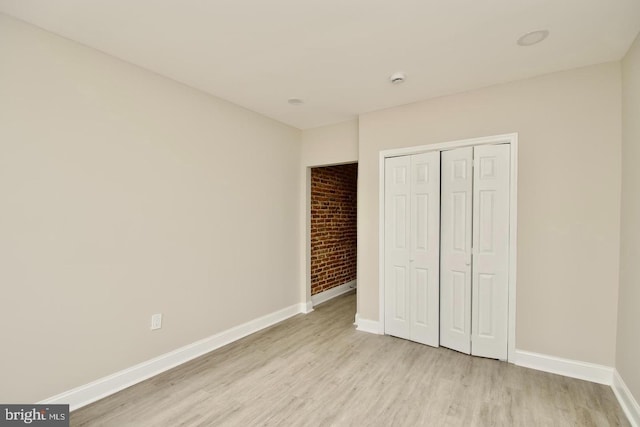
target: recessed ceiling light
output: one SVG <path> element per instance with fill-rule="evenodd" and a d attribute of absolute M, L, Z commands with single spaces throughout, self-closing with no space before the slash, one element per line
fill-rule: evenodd
<path fill-rule="evenodd" d="M 289 98 L 287 102 L 291 105 L 295 106 L 299 106 L 303 104 L 304 104 L 304 100 L 303 100 L 299 98 Z"/>
<path fill-rule="evenodd" d="M 549 35 L 549 30 L 535 30 L 537 31 L 532 31 L 524 34 L 517 40 L 517 44 L 521 46 L 531 46 L 541 42 L 546 39 Z"/>
<path fill-rule="evenodd" d="M 402 83 L 406 80 L 406 76 L 405 73 L 401 72 L 396 72 L 389 77 L 390 82 L 393 84 L 398 84 Z"/>

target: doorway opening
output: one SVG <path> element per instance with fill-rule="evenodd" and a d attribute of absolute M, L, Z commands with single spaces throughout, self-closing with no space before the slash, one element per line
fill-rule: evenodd
<path fill-rule="evenodd" d="M 310 253 L 310 287 L 311 301 L 314 306 L 357 288 L 357 187 L 358 163 L 310 168 L 310 224 L 309 231 Z"/>

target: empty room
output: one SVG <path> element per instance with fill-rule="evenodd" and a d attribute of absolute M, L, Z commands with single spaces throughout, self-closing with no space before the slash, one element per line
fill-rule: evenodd
<path fill-rule="evenodd" d="M 492 1 L 260 0 L 0 0 L 0 426 L 616 426 L 640 426 L 640 166 L 640 57 L 640 0 Z"/>

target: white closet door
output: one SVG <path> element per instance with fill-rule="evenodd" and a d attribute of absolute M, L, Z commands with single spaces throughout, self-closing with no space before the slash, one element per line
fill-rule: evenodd
<path fill-rule="evenodd" d="M 410 311 L 409 304 L 410 292 L 409 287 L 410 275 L 409 268 L 410 246 L 409 238 L 410 234 L 410 178 L 411 160 L 409 156 L 390 158 L 385 159 L 385 317 L 384 322 L 386 334 L 393 335 L 401 338 L 410 339 Z"/>
<path fill-rule="evenodd" d="M 429 345 L 438 346 L 439 340 L 439 213 L 440 161 L 438 152 L 385 159 L 385 333 Z"/>
<path fill-rule="evenodd" d="M 510 149 L 508 144 L 479 146 L 474 148 L 473 257 L 472 302 L 472 355 L 507 360 L 508 302 L 509 215 Z"/>
<path fill-rule="evenodd" d="M 440 228 L 439 220 L 440 212 L 440 152 L 430 152 L 411 156 L 411 216 L 410 239 L 410 257 L 409 261 L 410 277 L 411 340 L 435 347 L 439 346 L 439 268 L 440 246 L 439 242 Z"/>
<path fill-rule="evenodd" d="M 441 152 L 442 173 L 441 178 L 441 234 L 440 317 L 440 345 L 468 354 L 471 352 L 471 258 L 472 230 L 473 160 L 473 146 Z"/>

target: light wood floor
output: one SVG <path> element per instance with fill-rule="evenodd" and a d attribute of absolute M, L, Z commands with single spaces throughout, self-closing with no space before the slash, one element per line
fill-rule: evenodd
<path fill-rule="evenodd" d="M 588 426 L 629 425 L 610 388 L 605 386 L 522 368 L 502 362 L 468 356 L 442 348 L 438 349 L 387 336 L 379 336 L 356 331 L 352 325 L 355 309 L 355 294 L 349 294 L 320 305 L 309 315 L 299 315 L 72 413 L 71 426 L 245 426 L 268 425 L 301 426 Z"/>

